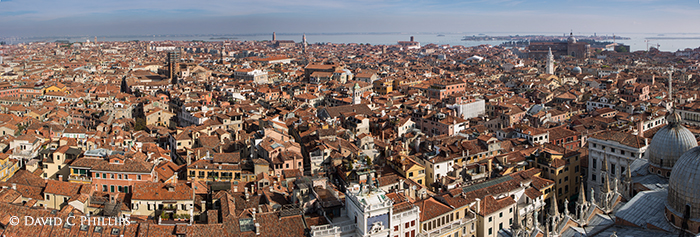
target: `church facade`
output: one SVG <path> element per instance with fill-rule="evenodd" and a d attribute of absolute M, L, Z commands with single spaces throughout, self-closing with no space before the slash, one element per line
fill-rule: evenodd
<path fill-rule="evenodd" d="M 535 59 L 546 59 L 548 55 L 550 48 L 553 55 L 558 58 L 565 56 L 569 56 L 582 59 L 589 57 L 590 44 L 583 42 L 578 42 L 575 38 L 571 32 L 570 36 L 566 42 L 531 42 L 528 47 L 528 58 Z"/>

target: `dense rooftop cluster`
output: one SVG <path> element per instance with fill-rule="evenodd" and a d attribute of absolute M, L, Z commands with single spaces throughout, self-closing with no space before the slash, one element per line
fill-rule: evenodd
<path fill-rule="evenodd" d="M 655 50 L 631 53 L 591 49 L 584 43 L 573 41 L 586 54 L 568 55 L 563 47 L 543 58 L 528 57 L 529 48 L 508 48 L 485 45 L 474 47 L 429 44 L 423 45 L 413 39 L 393 45 L 308 43 L 287 40 L 203 42 L 49 42 L 0 46 L 0 236 L 122 235 L 133 236 L 582 236 L 614 229 L 631 233 L 641 227 L 658 235 L 675 234 L 675 228 L 656 223 L 638 224 L 619 206 L 641 199 L 636 193 L 657 189 L 650 184 L 669 177 L 673 164 L 647 158 L 646 149 L 657 131 L 662 130 L 670 113 L 675 126 L 683 126 L 697 139 L 700 132 L 699 70 L 700 49 L 666 52 Z M 11 216 L 129 218 L 131 225 L 11 226 Z M 654 160 L 649 172 L 660 177 L 643 176 L 647 160 Z M 542 56 L 548 43 L 538 43 L 537 56 Z M 688 134 L 686 144 L 696 145 L 698 141 Z M 619 208 L 623 214 L 613 220 Z"/>

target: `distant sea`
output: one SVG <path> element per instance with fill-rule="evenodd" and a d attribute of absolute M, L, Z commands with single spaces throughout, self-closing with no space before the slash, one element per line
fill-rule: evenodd
<path fill-rule="evenodd" d="M 423 45 L 432 43 L 440 45 L 446 44 L 452 45 L 476 46 L 485 44 L 490 45 L 498 45 L 505 42 L 501 40 L 493 41 L 461 41 L 464 36 L 478 35 L 483 33 L 441 33 L 335 33 L 329 34 L 307 33 L 307 42 L 312 43 L 368 43 L 372 45 L 390 45 L 395 44 L 399 41 L 408 41 L 412 37 Z M 627 40 L 617 40 L 617 42 L 630 46 L 632 51 L 645 50 L 649 47 L 659 45 L 661 51 L 673 51 L 700 47 L 700 33 L 668 34 L 638 33 L 619 33 L 615 35 L 631 38 Z M 271 40 L 273 34 L 246 34 L 214 35 L 156 35 L 148 36 L 144 35 L 132 36 L 98 36 L 98 41 L 129 41 L 133 40 L 146 41 L 163 41 L 167 40 L 178 41 L 190 41 L 194 40 L 207 41 L 220 41 L 224 39 L 242 41 L 254 41 Z M 68 40 L 72 42 L 84 42 L 88 40 L 93 41 L 95 36 L 73 36 L 71 37 L 55 37 L 12 39 L 0 39 L 9 43 L 21 43 L 45 41 L 50 42 L 57 40 Z M 277 40 L 293 40 L 300 43 L 303 34 L 287 33 L 277 33 Z M 565 35 L 561 33 L 486 33 L 482 34 L 493 36 L 521 35 Z M 575 35 L 593 35 L 593 33 L 575 33 Z M 605 35 L 613 35 L 597 33 L 598 36 Z"/>

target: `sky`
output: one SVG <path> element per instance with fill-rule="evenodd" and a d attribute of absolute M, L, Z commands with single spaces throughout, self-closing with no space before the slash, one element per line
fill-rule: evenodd
<path fill-rule="evenodd" d="M 0 37 L 72 36 L 85 35 L 140 35 L 163 34 L 254 34 L 274 32 L 285 33 L 394 32 L 526 32 L 573 32 L 626 33 L 700 33 L 700 2 L 693 0 L 555 0 L 551 1 L 537 0 L 322 0 L 125 0 L 114 1 L 93 0 L 0 0 Z"/>

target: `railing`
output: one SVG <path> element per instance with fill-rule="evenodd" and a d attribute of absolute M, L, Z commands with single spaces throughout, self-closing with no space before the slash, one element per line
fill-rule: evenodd
<path fill-rule="evenodd" d="M 460 231 L 463 227 L 465 227 L 470 223 L 476 221 L 476 218 L 470 211 L 467 216 L 451 223 L 447 225 L 430 231 L 420 233 L 416 236 L 423 237 L 440 236 L 445 234 L 446 233 L 456 230 Z"/>
<path fill-rule="evenodd" d="M 312 226 L 310 235 L 313 237 L 320 236 L 332 236 L 337 235 L 341 233 L 341 228 L 337 226 L 333 226 L 329 224 L 328 225 L 316 226 Z"/>
<path fill-rule="evenodd" d="M 538 205 L 535 203 L 531 203 L 519 209 L 519 214 L 522 216 L 527 215 L 525 214 L 530 213 L 534 211 L 535 210 L 542 208 L 545 205 L 543 204 Z"/>
<path fill-rule="evenodd" d="M 92 178 L 88 176 L 84 176 L 82 175 L 80 176 L 69 176 L 68 179 L 70 181 L 90 182 L 92 181 Z"/>

